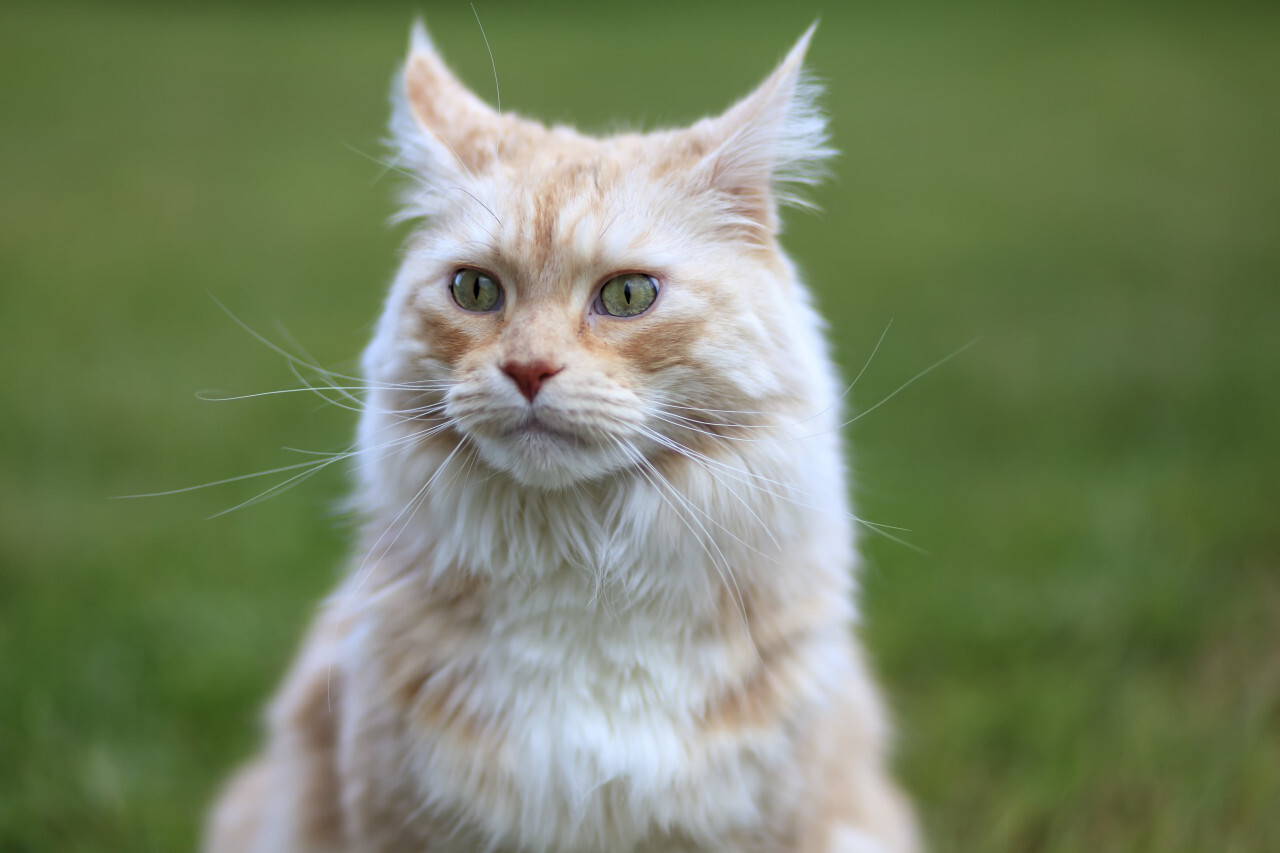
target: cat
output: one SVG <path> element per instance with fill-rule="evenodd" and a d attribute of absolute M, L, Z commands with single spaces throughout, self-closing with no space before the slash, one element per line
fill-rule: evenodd
<path fill-rule="evenodd" d="M 815 87 L 801 72 L 812 27 L 761 86 L 721 115 L 675 130 L 593 137 L 493 110 L 452 75 L 419 22 L 392 97 L 396 163 L 411 173 L 404 215 L 419 222 L 362 362 L 367 390 L 358 432 L 361 546 L 345 581 L 323 607 L 268 714 L 266 746 L 230 783 L 212 813 L 204 847 L 211 853 L 454 851 L 751 851 L 755 853 L 905 853 L 919 846 L 911 809 L 886 769 L 889 725 L 853 630 L 856 556 L 839 428 L 840 389 L 811 298 L 777 241 L 780 205 L 803 202 L 796 189 L 814 181 L 831 150 Z"/>

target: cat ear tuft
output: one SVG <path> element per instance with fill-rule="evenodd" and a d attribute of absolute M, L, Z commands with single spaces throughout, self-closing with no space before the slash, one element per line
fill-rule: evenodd
<path fill-rule="evenodd" d="M 417 54 L 437 54 L 427 30 L 423 18 L 420 16 L 415 18 L 411 26 L 410 45 L 410 55 Z"/>
<path fill-rule="evenodd" d="M 735 214 L 752 225 L 775 233 L 779 230 L 778 207 L 782 205 L 813 206 L 798 192 L 803 186 L 816 184 L 822 178 L 824 161 L 836 153 L 829 144 L 827 120 L 816 104 L 822 89 L 803 72 L 803 61 L 817 24 L 815 20 L 765 82 L 722 115 L 695 125 L 689 132 L 701 137 L 701 147 L 708 151 L 694 171 L 704 185 L 728 198 Z"/>
<path fill-rule="evenodd" d="M 394 80 L 392 95 L 391 143 L 399 163 L 414 170 L 427 186 L 438 186 L 443 182 L 456 182 L 458 177 L 483 166 L 493 155 L 493 141 L 500 120 L 498 114 L 457 79 L 436 50 L 422 21 L 418 18 L 412 27 L 409 53 L 403 68 Z"/>

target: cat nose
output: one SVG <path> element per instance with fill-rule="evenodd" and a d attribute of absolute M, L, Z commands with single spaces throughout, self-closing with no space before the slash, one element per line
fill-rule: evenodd
<path fill-rule="evenodd" d="M 544 361 L 537 361 L 526 363 L 508 361 L 500 365 L 501 370 L 509 376 L 515 383 L 524 397 L 532 403 L 544 381 L 560 372 L 563 368 Z"/>

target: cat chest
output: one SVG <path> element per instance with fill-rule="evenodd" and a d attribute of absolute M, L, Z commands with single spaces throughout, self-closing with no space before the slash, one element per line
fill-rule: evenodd
<path fill-rule="evenodd" d="M 483 835 L 518 850 L 637 850 L 656 835 L 713 838 L 752 828 L 771 775 L 788 750 L 780 730 L 725 730 L 708 727 L 700 710 L 706 703 L 707 660 L 692 667 L 678 659 L 674 649 L 652 648 L 629 659 L 599 648 L 553 654 L 535 647 L 489 648 L 485 657 L 443 670 L 424 682 L 406 710 L 409 733 L 408 760 L 421 790 L 428 793 L 430 813 L 469 824 Z"/>

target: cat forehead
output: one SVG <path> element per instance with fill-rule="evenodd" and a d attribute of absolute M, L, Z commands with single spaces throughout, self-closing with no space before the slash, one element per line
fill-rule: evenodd
<path fill-rule="evenodd" d="M 547 264 L 558 257 L 570 257 L 589 263 L 655 262 L 655 254 L 667 255 L 683 242 L 682 237 L 697 229 L 701 200 L 685 186 L 681 162 L 695 153 L 672 151 L 659 135 L 634 135 L 602 139 L 576 137 L 564 146 L 542 144 L 528 157 L 510 163 L 500 160 L 449 188 L 448 215 L 439 223 L 442 234 L 479 251 L 520 258 L 523 262 Z"/>
<path fill-rule="evenodd" d="M 591 136 L 565 126 L 548 127 L 516 116 L 505 115 L 487 136 L 472 139 L 461 159 L 468 163 L 466 175 L 474 180 L 487 178 L 511 191 L 522 191 L 542 198 L 602 196 L 610 192 L 626 191 L 629 186 L 651 185 L 656 180 L 676 187 L 711 147 L 703 137 L 690 130 Z"/>

